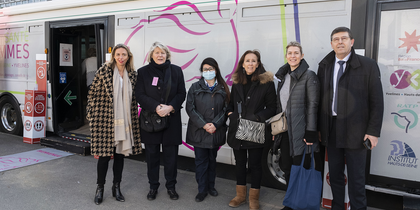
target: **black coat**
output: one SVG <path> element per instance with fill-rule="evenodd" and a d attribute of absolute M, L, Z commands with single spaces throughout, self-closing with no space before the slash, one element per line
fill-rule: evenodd
<path fill-rule="evenodd" d="M 169 122 L 170 124 L 169 128 L 159 132 L 147 132 L 140 128 L 140 132 L 142 140 L 142 143 L 151 144 L 178 145 L 182 143 L 182 127 L 180 110 L 182 109 L 182 104 L 185 100 L 186 92 L 183 73 L 181 68 L 175 65 L 170 64 L 171 74 L 171 88 L 169 96 L 168 95 L 167 105 L 172 105 L 175 111 L 174 113 L 171 113 Z M 157 74 L 156 69 L 150 64 L 138 69 L 138 75 L 136 87 L 136 98 L 142 110 L 147 110 L 155 112 L 156 108 L 159 104 L 164 104 L 165 98 L 162 94 L 162 91 L 166 90 L 166 84 L 162 83 L 163 79 L 161 74 Z M 155 86 L 151 85 L 154 77 L 159 77 L 159 83 Z"/>
<path fill-rule="evenodd" d="M 337 148 L 345 148 L 354 149 L 363 148 L 364 135 L 368 134 L 379 138 L 382 125 L 384 108 L 383 93 L 380 76 L 380 71 L 375 61 L 369 58 L 357 55 L 352 48 L 350 59 L 347 62 L 345 71 L 338 83 L 337 125 L 336 123 L 337 143 L 336 144 Z M 320 81 L 321 89 L 319 115 L 319 129 L 321 133 L 322 143 L 328 145 L 332 116 L 333 75 L 335 60 L 335 52 L 331 51 L 319 64 L 318 77 Z"/>
<path fill-rule="evenodd" d="M 317 76 L 313 71 L 309 70 L 309 66 L 303 58 L 299 66 L 299 67 L 290 73 L 290 90 L 289 99 L 286 108 L 286 115 L 288 127 L 288 132 L 290 144 L 290 156 L 302 155 L 306 144 L 303 140 L 305 137 L 308 142 L 310 137 L 313 140 L 315 151 L 319 150 L 317 128 L 317 120 L 319 97 L 319 82 Z M 290 68 L 289 64 L 284 64 L 275 75 L 279 81 L 277 93 L 278 113 L 282 112 L 280 97 L 279 93 L 285 81 L 284 79 Z M 307 149 L 306 153 L 311 153 L 311 151 Z M 283 135 L 279 135 L 280 139 Z"/>
<path fill-rule="evenodd" d="M 206 85 L 202 77 L 198 82 L 193 83 L 188 92 L 186 107 L 186 111 L 189 116 L 189 118 L 186 138 L 186 142 L 196 147 L 205 148 L 216 148 L 224 144 L 226 140 L 226 133 L 227 129 L 226 122 L 227 117 L 226 116 L 227 103 L 225 99 L 227 95 L 223 85 L 219 83 L 217 85 L 212 92 Z M 203 128 L 206 123 L 213 123 L 216 128 L 216 133 L 210 134 Z"/>
<path fill-rule="evenodd" d="M 230 122 L 227 141 L 229 146 L 236 150 L 243 149 L 261 148 L 273 141 L 272 140 L 271 130 L 269 126 L 266 127 L 265 138 L 265 144 L 261 144 L 240 140 L 235 137 L 238 125 L 238 119 L 239 117 L 237 103 L 242 101 L 242 118 L 254 121 L 264 122 L 276 114 L 276 95 L 274 83 L 274 75 L 270 72 L 266 72 L 259 75 L 259 80 L 253 82 L 247 96 L 244 96 L 243 85 L 238 83 L 235 74 L 233 76 L 233 82 L 230 101 L 227 112 L 234 112 L 229 117 Z"/>

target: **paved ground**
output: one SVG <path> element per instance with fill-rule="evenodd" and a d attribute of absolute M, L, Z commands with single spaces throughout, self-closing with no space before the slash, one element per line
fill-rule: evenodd
<path fill-rule="evenodd" d="M 228 204 L 235 192 L 235 181 L 217 178 L 216 187 L 219 192 L 219 196 L 215 197 L 208 196 L 203 202 L 197 203 L 194 199 L 197 192 L 197 185 L 194 177 L 195 173 L 179 170 L 177 189 L 181 199 L 174 201 L 169 198 L 162 183 L 156 200 L 150 202 L 145 198 L 149 188 L 146 173 L 146 163 L 129 159 L 126 159 L 121 188 L 126 200 L 125 202 L 117 202 L 111 195 L 112 166 L 108 172 L 108 182 L 105 187 L 104 202 L 98 206 L 94 204 L 93 200 L 96 187 L 96 160 L 91 156 L 72 155 L 62 158 L 26 167 L 0 172 L 0 210 L 47 210 L 51 209 L 72 210 L 99 209 L 103 210 L 112 209 L 146 209 L 150 210 L 191 209 L 231 209 Z M 13 136 L 0 133 L 0 156 L 8 155 L 43 148 L 39 145 L 31 145 L 22 143 L 22 137 Z M 262 187 L 260 197 L 261 210 L 281 209 L 285 191 Z M 235 209 L 248 209 L 248 204 Z M 160 180 L 164 180 L 162 169 Z"/>

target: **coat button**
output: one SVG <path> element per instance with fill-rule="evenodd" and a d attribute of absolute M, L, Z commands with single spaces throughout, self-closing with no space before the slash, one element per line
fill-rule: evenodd
<path fill-rule="evenodd" d="M 157 88 L 160 90 L 160 87 Z"/>
<path fill-rule="evenodd" d="M 211 109 L 214 110 L 214 108 Z"/>
<path fill-rule="evenodd" d="M 250 96 L 248 96 L 247 99 L 250 99 Z"/>

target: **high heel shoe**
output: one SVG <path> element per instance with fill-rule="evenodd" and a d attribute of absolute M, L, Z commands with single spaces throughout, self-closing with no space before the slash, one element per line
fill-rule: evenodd
<path fill-rule="evenodd" d="M 118 182 L 119 183 L 114 183 L 112 187 L 112 193 L 113 197 L 115 197 L 117 201 L 124 202 L 125 200 L 125 199 L 120 190 L 120 183 Z"/>
<path fill-rule="evenodd" d="M 103 200 L 104 186 L 102 185 L 103 186 L 98 185 L 97 187 L 95 196 L 94 201 L 96 205 L 97 205 L 101 204 Z"/>

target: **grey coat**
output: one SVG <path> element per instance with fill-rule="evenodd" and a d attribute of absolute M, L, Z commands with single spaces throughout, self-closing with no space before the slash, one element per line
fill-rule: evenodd
<path fill-rule="evenodd" d="M 225 122 L 227 118 L 226 115 L 227 102 L 224 101 L 227 95 L 223 85 L 219 83 L 212 92 L 206 85 L 202 77 L 199 81 L 194 83 L 190 88 L 187 96 L 186 111 L 189 117 L 186 139 L 187 143 L 193 146 L 201 148 L 216 148 L 226 143 L 226 135 L 227 127 Z M 204 125 L 208 123 L 213 123 L 216 128 L 216 133 L 210 134 L 203 129 Z"/>
<path fill-rule="evenodd" d="M 288 132 L 290 144 L 290 152 L 291 156 L 302 155 L 306 144 L 303 139 L 314 143 L 315 152 L 319 150 L 319 142 L 317 136 L 317 116 L 320 91 L 318 78 L 314 72 L 308 69 L 309 67 L 305 60 L 303 58 L 299 66 L 299 67 L 290 73 L 291 78 L 289 99 L 286 108 L 286 115 L 288 127 Z M 285 82 L 284 77 L 290 70 L 289 64 L 284 64 L 274 76 L 278 79 L 277 98 L 278 107 L 277 109 L 277 113 L 282 112 L 280 97 L 280 90 Z M 277 138 L 282 138 L 279 134 Z M 312 151 L 307 150 L 307 154 Z"/>

